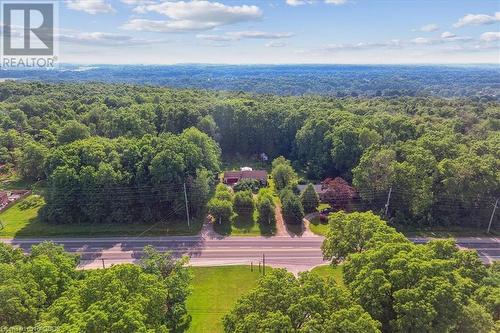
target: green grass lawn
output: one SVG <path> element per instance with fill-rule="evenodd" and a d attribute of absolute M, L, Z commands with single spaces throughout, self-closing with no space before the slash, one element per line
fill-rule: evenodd
<path fill-rule="evenodd" d="M 250 266 L 226 266 L 222 267 L 192 267 L 193 277 L 192 285 L 193 287 L 192 293 L 187 301 L 187 307 L 189 312 L 192 316 L 192 321 L 187 332 L 196 333 L 213 333 L 222 332 L 222 318 L 234 305 L 241 296 L 256 286 L 259 277 L 261 276 L 258 269 L 250 270 Z"/>
<path fill-rule="evenodd" d="M 318 266 L 312 269 L 311 272 L 313 272 L 317 274 L 326 279 L 330 277 L 334 277 L 333 278 L 339 285 L 344 286 L 343 275 L 342 267 L 340 266 L 336 266 L 335 268 L 329 265 L 321 265 L 323 266 Z"/>
<path fill-rule="evenodd" d="M 323 210 L 324 209 L 331 208 L 330 204 L 326 203 L 320 203 L 317 209 L 319 211 Z"/>
<path fill-rule="evenodd" d="M 500 236 L 500 229 L 496 229 L 492 228 L 489 234 L 487 233 L 485 228 L 481 229 L 474 228 L 454 227 L 445 227 L 423 228 L 419 230 L 414 229 L 410 229 L 406 227 L 396 226 L 396 229 L 403 234 L 408 237 L 427 237 L 440 238 L 463 237 L 483 237 Z"/>
<path fill-rule="evenodd" d="M 33 182 L 30 182 L 22 180 L 20 176 L 19 177 L 16 173 L 12 173 L 0 175 L 0 190 L 5 190 L 26 189 L 30 189 Z"/>
<path fill-rule="evenodd" d="M 276 232 L 276 228 L 275 224 L 259 223 L 258 220 L 258 211 L 255 209 L 252 214 L 246 215 L 242 215 L 234 214 L 231 220 L 231 223 L 214 224 L 214 230 L 218 233 L 222 235 L 241 236 L 273 236 Z"/>
<path fill-rule="evenodd" d="M 85 224 L 59 225 L 49 224 L 42 222 L 37 219 L 39 207 L 24 209 L 21 208 L 21 201 L 0 214 L 0 220 L 4 224 L 4 229 L 0 230 L 0 237 L 55 237 L 62 236 L 77 237 L 100 236 L 140 236 L 179 235 L 195 235 L 199 233 L 202 223 L 200 219 L 193 219 L 189 229 L 185 220 L 173 220 L 168 222 L 168 225 L 163 223 L 153 224 L 138 223 L 130 224 Z"/>
<path fill-rule="evenodd" d="M 309 227 L 312 232 L 319 235 L 326 235 L 326 234 L 328 230 L 328 224 L 325 220 L 325 222 L 321 222 L 319 217 L 314 217 L 314 218 L 310 220 L 310 224 Z"/>

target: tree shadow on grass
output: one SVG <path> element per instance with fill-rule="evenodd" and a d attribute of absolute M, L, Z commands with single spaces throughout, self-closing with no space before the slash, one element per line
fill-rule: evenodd
<path fill-rule="evenodd" d="M 231 224 L 230 222 L 225 222 L 217 223 L 219 222 L 214 222 L 213 225 L 213 230 L 218 234 L 223 236 L 227 236 L 231 235 L 232 231 Z"/>
<path fill-rule="evenodd" d="M 309 219 L 309 223 L 316 226 L 323 225 L 325 226 L 328 225 L 328 219 L 325 218 L 323 221 L 319 216 L 312 217 L 314 218 Z"/>
<path fill-rule="evenodd" d="M 245 233 L 250 233 L 252 230 L 255 224 L 255 222 L 252 214 L 241 214 L 239 215 L 235 215 L 232 220 L 233 226 L 238 229 Z"/>
<path fill-rule="evenodd" d="M 273 236 L 276 234 L 277 230 L 276 226 L 276 222 L 274 219 L 270 221 L 258 221 L 259 229 L 262 236 Z"/>
<path fill-rule="evenodd" d="M 303 223 L 297 224 L 285 223 L 286 229 L 289 235 L 293 237 L 295 236 L 299 236 L 299 237 L 303 235 L 305 231 L 305 227 L 304 227 Z"/>

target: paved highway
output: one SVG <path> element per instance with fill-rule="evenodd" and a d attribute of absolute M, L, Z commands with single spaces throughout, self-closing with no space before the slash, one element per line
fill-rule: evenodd
<path fill-rule="evenodd" d="M 142 255 L 143 246 L 151 245 L 161 251 L 171 251 L 175 256 L 188 255 L 192 265 L 205 266 L 243 264 L 248 265 L 252 263 L 257 266 L 265 257 L 266 264 L 276 267 L 284 267 L 293 272 L 303 271 L 324 263 L 320 248 L 323 238 L 317 236 L 292 238 L 287 236 L 266 238 L 262 237 L 242 237 L 206 238 L 199 236 L 178 236 L 180 237 L 116 238 L 56 238 L 51 240 L 64 246 L 67 251 L 81 254 L 82 268 L 91 268 L 106 267 L 117 263 L 136 262 Z M 457 244 L 463 248 L 477 249 L 484 262 L 489 262 L 500 259 L 500 238 L 457 238 Z M 30 247 L 46 239 L 3 239 L 2 241 L 29 251 Z M 429 240 L 425 238 L 411 238 L 416 243 L 422 243 Z"/>

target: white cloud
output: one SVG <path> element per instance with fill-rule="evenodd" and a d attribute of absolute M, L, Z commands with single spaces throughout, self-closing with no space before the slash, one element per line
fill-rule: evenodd
<path fill-rule="evenodd" d="M 500 41 L 500 32 L 485 32 L 480 36 L 480 40 L 483 41 L 487 42 Z"/>
<path fill-rule="evenodd" d="M 151 20 L 146 19 L 133 19 L 121 26 L 122 29 L 127 30 L 141 31 L 162 32 L 168 33 L 172 32 L 195 31 L 199 31 L 212 29 L 218 26 L 218 24 L 211 22 L 182 21 Z"/>
<path fill-rule="evenodd" d="M 441 33 L 441 38 L 446 39 L 454 38 L 457 37 L 456 34 L 452 33 L 448 31 Z"/>
<path fill-rule="evenodd" d="M 297 6 L 309 4 L 314 4 L 318 2 L 317 0 L 286 0 L 286 4 L 292 6 Z M 324 4 L 340 5 L 346 4 L 349 1 L 345 0 L 323 0 Z"/>
<path fill-rule="evenodd" d="M 148 40 L 138 39 L 131 36 L 111 33 L 99 32 L 82 33 L 80 32 L 64 32 L 57 35 L 61 42 L 66 43 L 87 45 L 98 46 L 125 46 L 146 45 L 154 43 L 166 42 L 164 39 L 163 41 L 157 40 Z"/>
<path fill-rule="evenodd" d="M 201 0 L 197 1 L 168 1 L 160 3 L 150 4 L 139 6 L 133 10 L 137 13 L 141 13 L 154 12 L 166 16 L 170 20 L 133 19 L 122 26 L 122 29 L 143 31 L 166 32 L 199 31 L 212 29 L 219 26 L 234 24 L 244 22 L 257 20 L 262 17 L 262 12 L 259 7 L 252 5 L 230 6 L 221 3 Z"/>
<path fill-rule="evenodd" d="M 433 23 L 431 23 L 423 26 L 417 29 L 413 29 L 413 31 L 429 32 L 433 32 L 439 30 L 439 26 L 437 24 Z"/>
<path fill-rule="evenodd" d="M 347 0 L 325 0 L 326 5 L 327 4 L 340 5 L 347 3 Z"/>
<path fill-rule="evenodd" d="M 461 43 L 467 43 L 474 40 L 472 38 L 466 37 L 459 37 L 453 34 L 447 33 L 443 33 L 440 38 L 431 38 L 419 37 L 409 40 L 400 40 L 396 39 L 379 42 L 366 42 L 342 44 L 332 44 L 325 46 L 322 50 L 331 52 L 349 50 L 363 50 L 386 49 L 401 49 L 409 47 L 424 47 L 442 44 Z"/>
<path fill-rule="evenodd" d="M 233 37 L 226 35 L 206 34 L 199 34 L 195 36 L 197 37 L 197 38 L 206 40 L 220 42 L 233 41 L 235 40 L 234 37 Z"/>
<path fill-rule="evenodd" d="M 394 39 L 392 40 L 381 42 L 366 43 L 362 42 L 353 44 L 331 44 L 324 47 L 324 50 L 329 51 L 353 50 L 371 49 L 378 48 L 398 48 L 402 46 L 401 40 Z"/>
<path fill-rule="evenodd" d="M 297 6 L 306 4 L 306 2 L 302 0 L 286 0 L 286 4 L 292 6 Z"/>
<path fill-rule="evenodd" d="M 411 40 L 411 43 L 421 45 L 427 45 L 435 43 L 433 39 L 421 37 L 418 37 Z"/>
<path fill-rule="evenodd" d="M 411 44 L 422 45 L 434 45 L 438 44 L 458 42 L 462 42 L 466 43 L 467 42 L 473 41 L 473 39 L 469 37 L 460 37 L 452 33 L 448 32 L 443 32 L 440 37 L 441 38 L 432 38 L 418 37 L 409 41 Z"/>
<path fill-rule="evenodd" d="M 100 13 L 107 13 L 114 12 L 113 7 L 104 0 L 67 0 L 66 3 L 68 8 L 73 10 L 82 11 L 92 15 Z"/>
<path fill-rule="evenodd" d="M 475 26 L 492 24 L 496 22 L 500 22 L 500 12 L 496 12 L 494 15 L 478 14 L 468 14 L 465 16 L 459 19 L 454 25 L 454 27 Z"/>
<path fill-rule="evenodd" d="M 213 41 L 238 41 L 242 39 L 280 39 L 289 38 L 295 35 L 292 33 L 274 33 L 259 31 L 239 31 L 235 32 L 228 32 L 222 35 L 210 34 L 199 34 L 195 37 L 202 39 Z"/>
<path fill-rule="evenodd" d="M 285 47 L 287 44 L 283 42 L 273 41 L 266 43 L 265 46 L 268 47 L 276 48 Z"/>
<path fill-rule="evenodd" d="M 129 5 L 139 5 L 152 4 L 155 2 L 152 0 L 121 0 L 122 3 Z"/>
<path fill-rule="evenodd" d="M 263 39 L 278 39 L 289 38 L 295 35 L 292 33 L 274 33 L 258 31 L 241 31 L 237 32 L 230 32 L 226 35 L 233 36 L 238 39 L 244 38 Z"/>

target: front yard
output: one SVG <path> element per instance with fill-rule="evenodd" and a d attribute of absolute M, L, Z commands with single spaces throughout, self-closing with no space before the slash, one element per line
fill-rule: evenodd
<path fill-rule="evenodd" d="M 271 236 L 276 233 L 276 229 L 275 225 L 262 224 L 258 222 L 258 213 L 255 209 L 252 214 L 248 215 L 244 215 L 240 216 L 236 214 L 233 215 L 231 219 L 231 223 L 225 223 L 219 224 L 216 222 L 214 222 L 214 231 L 222 235 L 229 236 Z"/>
<path fill-rule="evenodd" d="M 317 216 L 309 220 L 309 227 L 311 231 L 315 234 L 323 236 L 325 236 L 328 230 L 328 222 L 326 221 L 324 222 L 320 221 L 320 218 L 321 217 Z"/>
<path fill-rule="evenodd" d="M 187 332 L 194 333 L 215 333 L 223 331 L 222 320 L 223 316 L 229 312 L 239 298 L 257 285 L 257 282 L 261 275 L 256 267 L 252 272 L 249 266 L 225 266 L 221 267 L 192 267 L 193 278 L 192 283 L 193 290 L 187 301 L 187 307 L 189 312 L 192 316 L 192 321 Z"/>

